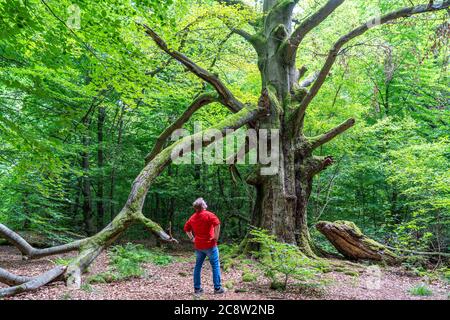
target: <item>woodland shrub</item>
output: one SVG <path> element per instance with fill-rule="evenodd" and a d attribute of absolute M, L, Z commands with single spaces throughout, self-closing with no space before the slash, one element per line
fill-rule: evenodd
<path fill-rule="evenodd" d="M 269 234 L 266 230 L 255 229 L 251 231 L 251 241 L 256 243 L 259 248 L 252 251 L 252 255 L 256 258 L 258 268 L 262 271 L 264 275 L 270 282 L 271 289 L 283 290 L 287 290 L 288 281 L 292 279 L 296 280 L 298 286 L 313 287 L 318 287 L 324 284 L 321 280 L 317 280 L 319 275 L 327 264 L 319 260 L 313 260 L 304 255 L 296 246 L 276 241 L 275 237 Z"/>
<path fill-rule="evenodd" d="M 421 284 L 411 288 L 409 291 L 409 293 L 415 296 L 430 296 L 433 294 L 431 289 L 429 288 L 424 284 Z"/>
<path fill-rule="evenodd" d="M 151 263 L 162 266 L 165 266 L 173 262 L 173 257 L 160 251 L 146 249 L 143 245 L 128 243 L 125 246 L 119 245 L 111 247 L 107 254 L 110 262 L 110 265 L 108 271 L 94 275 L 89 278 L 89 283 L 96 283 L 94 282 L 105 283 L 136 277 L 141 277 L 145 275 L 145 271 L 141 264 L 146 263 Z"/>

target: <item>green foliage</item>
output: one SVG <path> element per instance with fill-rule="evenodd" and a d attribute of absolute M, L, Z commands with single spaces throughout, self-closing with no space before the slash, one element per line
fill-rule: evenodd
<path fill-rule="evenodd" d="M 82 290 L 89 293 L 92 292 L 93 292 L 93 288 L 89 283 L 85 283 L 81 285 L 81 290 Z"/>
<path fill-rule="evenodd" d="M 419 284 L 421 285 L 418 285 L 409 289 L 409 293 L 412 295 L 417 296 L 430 296 L 433 294 L 431 289 L 429 288 L 424 284 Z"/>
<path fill-rule="evenodd" d="M 62 258 L 61 257 L 54 259 L 53 262 L 54 263 L 57 265 L 64 266 L 68 266 L 73 260 L 73 258 Z"/>
<path fill-rule="evenodd" d="M 220 260 L 221 266 L 224 271 L 228 271 L 231 268 L 240 263 L 237 261 L 241 259 L 238 256 L 238 250 L 239 246 L 236 244 L 221 244 L 217 247 L 219 247 L 220 256 Z"/>
<path fill-rule="evenodd" d="M 230 280 L 226 281 L 225 281 L 223 286 L 227 289 L 230 290 L 234 287 L 235 283 L 234 285 L 234 281 Z"/>
<path fill-rule="evenodd" d="M 94 275 L 88 278 L 88 283 L 107 283 L 137 277 L 141 277 L 145 275 L 145 271 L 141 264 L 146 263 L 152 263 L 161 266 L 166 266 L 173 262 L 173 258 L 170 256 L 160 251 L 155 250 L 151 251 L 146 249 L 143 245 L 129 243 L 124 246 L 118 245 L 111 247 L 108 252 L 108 256 L 110 263 L 108 271 Z"/>
<path fill-rule="evenodd" d="M 242 281 L 245 282 L 254 282 L 256 281 L 258 277 L 256 273 L 248 268 L 244 268 L 242 275 Z"/>
<path fill-rule="evenodd" d="M 263 273 L 271 282 L 271 288 L 276 289 L 281 289 L 286 290 L 288 282 L 290 278 L 297 280 L 299 284 L 305 285 L 319 284 L 318 276 L 321 272 L 321 268 L 325 268 L 326 262 L 313 260 L 308 258 L 295 246 L 288 244 L 277 242 L 274 236 L 270 235 L 264 230 L 255 229 L 251 231 L 251 241 L 257 244 L 259 248 L 252 253 L 257 260 L 257 266 L 261 269 Z"/>
<path fill-rule="evenodd" d="M 446 269 L 442 270 L 443 276 L 442 276 L 449 285 L 450 283 L 450 268 L 444 268 Z"/>

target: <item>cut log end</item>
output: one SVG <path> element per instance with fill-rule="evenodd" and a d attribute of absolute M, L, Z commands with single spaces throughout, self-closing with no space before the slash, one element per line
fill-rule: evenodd
<path fill-rule="evenodd" d="M 317 223 L 316 227 L 333 245 L 345 258 L 352 260 L 362 260 L 383 261 L 390 264 L 395 264 L 400 261 L 399 257 L 387 248 L 387 247 L 363 234 L 361 230 L 351 221 L 341 221 L 343 220 L 334 222 L 322 221 Z"/>

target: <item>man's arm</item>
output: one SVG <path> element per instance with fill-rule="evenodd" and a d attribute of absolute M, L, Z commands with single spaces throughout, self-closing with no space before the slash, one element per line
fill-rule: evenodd
<path fill-rule="evenodd" d="M 192 242 L 194 242 L 195 237 L 194 236 L 192 232 L 193 231 L 188 231 L 190 232 L 186 232 L 187 235 Z"/>
<path fill-rule="evenodd" d="M 220 234 L 220 224 L 219 224 L 215 226 L 214 229 L 214 240 L 217 242 L 219 238 Z"/>
<path fill-rule="evenodd" d="M 184 227 L 184 230 L 191 241 L 194 242 L 194 238 L 195 238 L 192 232 L 192 228 L 190 222 L 190 218 L 186 223 Z"/>

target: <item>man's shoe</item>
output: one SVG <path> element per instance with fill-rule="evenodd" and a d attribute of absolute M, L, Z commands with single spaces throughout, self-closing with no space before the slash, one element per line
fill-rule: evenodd
<path fill-rule="evenodd" d="M 194 289 L 194 293 L 197 294 L 202 294 L 204 292 L 203 288 L 198 288 L 200 289 Z"/>
<path fill-rule="evenodd" d="M 222 288 L 216 289 L 214 289 L 214 294 L 223 294 L 225 293 L 225 289 L 221 287 Z"/>

